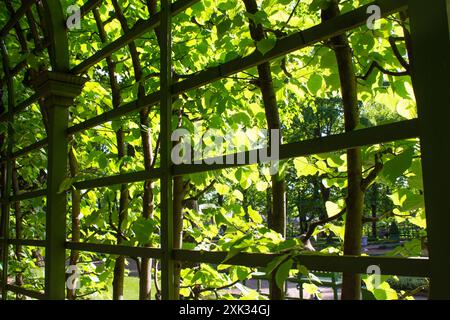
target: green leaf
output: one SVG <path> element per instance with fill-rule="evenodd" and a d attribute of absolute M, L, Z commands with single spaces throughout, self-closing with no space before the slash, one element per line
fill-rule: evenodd
<path fill-rule="evenodd" d="M 132 229 L 136 236 L 137 242 L 138 240 L 141 244 L 145 244 L 148 243 L 153 233 L 153 230 L 155 225 L 155 221 L 152 219 L 146 219 L 142 217 L 139 217 L 138 220 L 133 223 L 132 228 Z"/>
<path fill-rule="evenodd" d="M 383 175 L 386 179 L 393 183 L 395 182 L 397 178 L 401 176 L 405 171 L 411 167 L 414 154 L 414 149 L 411 147 L 402 152 L 401 154 L 396 156 L 391 160 L 390 160 L 384 164 Z"/>
<path fill-rule="evenodd" d="M 283 288 L 283 285 L 286 280 L 289 276 L 289 272 L 291 269 L 294 261 L 291 259 L 289 259 L 280 265 L 280 266 L 277 270 L 275 278 L 277 286 L 281 289 Z"/>
<path fill-rule="evenodd" d="M 264 55 L 276 46 L 276 41 L 275 39 L 267 38 L 269 39 L 264 39 L 258 42 L 257 43 L 257 49 Z"/>
<path fill-rule="evenodd" d="M 311 11 L 315 11 L 327 9 L 329 5 L 330 0 L 313 0 L 309 7 L 310 12 Z"/>
<path fill-rule="evenodd" d="M 101 169 L 104 169 L 108 167 L 108 159 L 105 154 L 101 153 L 99 156 L 98 160 L 98 164 Z"/>
<path fill-rule="evenodd" d="M 237 4 L 237 1 L 235 0 L 226 0 L 228 1 L 221 2 L 217 4 L 218 9 L 225 11 L 230 10 L 235 8 Z"/>
<path fill-rule="evenodd" d="M 251 119 L 249 115 L 247 113 L 243 112 L 239 112 L 237 113 L 231 117 L 231 121 L 235 123 L 242 124 L 248 126 L 252 125 L 251 124 Z"/>
<path fill-rule="evenodd" d="M 316 166 L 315 165 L 310 163 L 307 157 L 300 157 L 295 159 L 294 160 L 294 164 L 297 174 L 298 177 L 314 175 L 319 172 L 320 174 L 325 173 L 325 172 L 321 170 Z"/>
<path fill-rule="evenodd" d="M 328 217 L 332 217 L 338 214 L 341 210 L 341 209 L 338 204 L 334 203 L 330 201 L 327 201 L 325 205 L 326 207 Z"/>
<path fill-rule="evenodd" d="M 270 274 L 289 256 L 289 254 L 285 254 L 275 258 L 269 262 L 266 268 L 266 273 L 269 274 Z"/>
<path fill-rule="evenodd" d="M 311 75 L 307 83 L 307 86 L 309 90 L 312 95 L 316 95 L 321 88 L 322 86 L 323 80 L 322 76 L 319 75 L 315 73 Z"/>
<path fill-rule="evenodd" d="M 238 265 L 235 269 L 236 274 L 239 280 L 242 281 L 246 280 L 251 273 L 252 271 L 250 268 L 239 266 Z"/>
<path fill-rule="evenodd" d="M 303 265 L 299 265 L 298 268 L 299 273 L 304 276 L 307 277 L 309 277 L 309 270 Z"/>
<path fill-rule="evenodd" d="M 71 187 L 73 183 L 73 179 L 69 178 L 65 178 L 59 187 L 58 192 L 60 194 L 65 192 L 69 190 Z"/>
<path fill-rule="evenodd" d="M 316 295 L 318 292 L 318 287 L 314 284 L 308 283 L 304 283 L 303 286 L 304 291 L 305 289 L 306 294 L 311 295 Z"/>
<path fill-rule="evenodd" d="M 248 213 L 251 220 L 256 223 L 259 224 L 263 222 L 263 220 L 260 214 L 255 210 L 251 207 L 248 207 Z"/>
<path fill-rule="evenodd" d="M 257 191 L 261 192 L 266 190 L 269 186 L 269 184 L 267 182 L 263 181 L 259 181 L 256 183 L 256 187 Z"/>
<path fill-rule="evenodd" d="M 234 190 L 233 195 L 235 198 L 241 201 L 243 201 L 244 197 L 241 191 L 237 190 Z"/>
<path fill-rule="evenodd" d="M 290 249 L 292 249 L 299 246 L 299 242 L 295 241 L 298 239 L 288 239 L 279 244 L 274 251 L 279 252 L 284 251 Z"/>
<path fill-rule="evenodd" d="M 214 187 L 218 194 L 222 195 L 227 195 L 229 192 L 230 191 L 230 187 L 228 185 L 222 184 L 215 184 Z"/>

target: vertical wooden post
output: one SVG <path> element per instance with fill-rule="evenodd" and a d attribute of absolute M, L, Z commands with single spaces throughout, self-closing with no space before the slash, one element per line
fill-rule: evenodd
<path fill-rule="evenodd" d="M 66 192 L 59 189 L 61 185 L 67 176 L 68 161 L 67 157 L 68 151 L 68 140 L 67 136 L 68 120 L 68 107 L 73 103 L 73 99 L 80 94 L 86 80 L 84 78 L 56 72 L 42 72 L 33 84 L 37 92 L 42 94 L 42 101 L 48 115 L 48 162 L 47 193 L 46 232 L 45 273 L 45 280 L 46 298 L 53 300 L 65 300 L 65 252 L 66 230 Z"/>
<path fill-rule="evenodd" d="M 160 51 L 161 66 L 160 75 L 160 90 L 161 94 L 160 109 L 161 158 L 161 169 L 162 173 L 161 182 L 161 247 L 163 251 L 163 257 L 161 263 L 161 273 L 162 299 L 167 300 L 174 299 L 174 274 L 173 247 L 173 196 L 172 198 L 173 189 L 171 151 L 172 145 L 171 140 L 172 98 L 171 93 L 172 71 L 171 22 L 171 0 L 161 0 L 161 42 Z"/>
<path fill-rule="evenodd" d="M 53 72 L 43 72 L 34 84 L 36 91 L 40 93 L 44 100 L 44 106 L 48 111 L 49 118 L 48 123 L 48 169 L 47 192 L 46 235 L 47 245 L 45 259 L 45 291 L 47 299 L 65 300 L 65 250 L 64 245 L 66 238 L 66 194 L 59 191 L 59 187 L 67 175 L 67 167 L 68 141 L 67 137 L 68 117 L 68 106 L 72 104 L 73 98 L 80 94 L 85 79 L 67 74 L 70 66 L 69 59 L 69 48 L 65 25 L 65 15 L 59 0 L 44 0 L 44 21 L 41 21 L 50 39 L 51 43 L 49 54 Z"/>
<path fill-rule="evenodd" d="M 2 242 L 2 264 L 3 268 L 2 273 L 2 299 L 6 301 L 7 297 L 8 265 L 8 251 L 9 228 L 10 206 L 10 200 L 12 181 L 12 162 L 11 155 L 13 150 L 14 140 L 14 131 L 13 127 L 14 117 L 15 99 L 14 84 L 13 79 L 10 74 L 10 65 L 6 46 L 3 39 L 0 44 L 1 48 L 2 62 L 6 80 L 8 97 L 7 110 L 8 117 L 7 124 L 7 145 L 5 157 L 6 163 L 5 162 L 6 169 L 4 172 L 4 189 L 2 193 L 2 200 L 1 207 L 2 209 L 1 224 L 3 228 L 2 233 L 3 237 Z"/>
<path fill-rule="evenodd" d="M 450 248 L 450 208 L 448 204 L 448 189 L 442 186 L 450 180 L 450 172 L 448 166 L 450 159 L 450 148 L 448 128 L 450 116 L 450 27 L 449 23 L 450 9 L 450 0 L 436 0 L 430 1 L 410 0 L 409 10 L 413 51 L 412 56 L 412 65 L 414 88 L 416 94 L 418 113 L 420 121 L 424 188 L 431 273 L 430 299 L 450 299 L 450 260 L 449 256 Z"/>

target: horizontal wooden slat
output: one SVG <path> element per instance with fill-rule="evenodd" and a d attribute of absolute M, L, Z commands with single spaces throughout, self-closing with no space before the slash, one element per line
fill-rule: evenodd
<path fill-rule="evenodd" d="M 95 179 L 78 182 L 73 184 L 76 189 L 81 190 L 91 189 L 105 187 L 109 186 L 122 184 L 139 182 L 152 179 L 158 179 L 161 175 L 159 169 L 153 169 L 151 172 L 143 171 L 131 173 L 120 174 L 120 175 L 104 177 Z"/>
<path fill-rule="evenodd" d="M 161 249 L 156 248 L 134 247 L 119 245 L 96 244 L 90 243 L 84 243 L 66 242 L 65 247 L 67 249 L 87 252 L 91 252 L 103 254 L 108 254 L 121 255 L 131 257 L 144 257 L 149 258 L 160 259 L 162 255 Z"/>
<path fill-rule="evenodd" d="M 12 202 L 14 202 L 28 200 L 35 198 L 43 197 L 46 196 L 47 192 L 48 191 L 45 189 L 41 190 L 32 191 L 12 196 L 11 196 L 9 201 Z"/>
<path fill-rule="evenodd" d="M 46 247 L 46 241 L 44 240 L 40 240 L 22 239 L 8 239 L 8 244 L 13 245 L 29 246 L 34 247 Z"/>
<path fill-rule="evenodd" d="M 48 139 L 46 138 L 44 139 L 39 141 L 29 146 L 24 148 L 17 151 L 12 154 L 12 158 L 15 159 L 24 155 L 28 154 L 32 152 L 46 147 L 48 143 Z"/>
<path fill-rule="evenodd" d="M 34 103 L 39 99 L 40 95 L 36 93 L 34 94 L 22 102 L 17 105 L 14 109 L 13 114 L 15 115 L 21 112 Z M 2 122 L 7 121 L 8 113 L 6 112 L 0 115 L 0 122 Z"/>
<path fill-rule="evenodd" d="M 159 102 L 159 92 L 149 95 L 139 100 L 128 103 L 113 110 L 104 113 L 85 121 L 68 128 L 68 134 L 71 135 L 85 130 L 90 129 L 107 122 L 111 121 L 127 114 L 141 110 L 143 107 L 155 105 Z"/>
<path fill-rule="evenodd" d="M 304 156 L 332 152 L 364 146 L 395 141 L 404 139 L 415 138 L 419 136 L 419 120 L 413 119 L 375 127 L 314 139 L 281 145 L 280 150 L 279 159 L 282 160 Z M 211 158 L 204 160 L 203 164 L 183 164 L 174 166 L 173 175 L 176 176 L 230 168 L 253 164 L 260 162 L 259 153 L 267 154 L 267 148 L 244 152 Z M 250 161 L 250 153 L 257 154 L 256 161 Z M 227 157 L 234 160 L 227 163 Z M 238 165 L 238 159 L 245 159 L 245 161 L 240 161 Z M 205 163 L 215 163 L 209 165 Z"/>
<path fill-rule="evenodd" d="M 10 159 L 15 159 L 19 157 L 23 156 L 37 150 L 42 149 L 46 147 L 48 143 L 48 139 L 46 138 L 42 140 L 35 143 L 31 145 L 21 149 L 13 153 L 12 154 L 9 158 Z M 1 160 L 0 158 L 0 162 L 5 162 L 8 160 L 3 158 Z"/>
<path fill-rule="evenodd" d="M 305 266 L 310 270 L 314 270 L 334 272 L 343 272 L 343 271 L 362 274 L 367 273 L 368 266 L 379 266 L 382 274 L 387 275 L 429 277 L 429 260 L 425 258 L 376 257 L 362 256 L 345 256 L 314 254 L 301 254 L 297 259 L 297 263 Z M 203 263 L 220 264 L 225 260 L 228 252 L 212 252 L 185 250 L 174 250 L 174 259 L 178 261 Z M 275 258 L 279 256 L 278 254 L 248 253 L 239 253 L 224 264 L 233 265 L 240 265 L 250 267 L 265 267 Z"/>
<path fill-rule="evenodd" d="M 21 287 L 14 285 L 8 285 L 10 284 L 6 285 L 6 290 L 9 291 L 29 297 L 35 299 L 42 300 L 46 298 L 45 294 L 41 292 L 34 291 Z"/>

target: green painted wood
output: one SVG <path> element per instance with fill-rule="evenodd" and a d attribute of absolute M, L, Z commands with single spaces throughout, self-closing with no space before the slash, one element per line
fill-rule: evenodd
<path fill-rule="evenodd" d="M 9 237 L 9 226 L 10 208 L 11 204 L 8 200 L 11 194 L 12 188 L 12 178 L 13 160 L 8 156 L 12 153 L 14 142 L 14 131 L 13 127 L 15 102 L 15 91 L 13 79 L 10 75 L 10 65 L 7 48 L 4 41 L 0 40 L 0 50 L 2 58 L 3 69 L 7 80 L 7 90 L 8 94 L 7 109 L 8 116 L 6 141 L 7 145 L 6 150 L 6 168 L 5 187 L 2 196 L 3 201 L 1 206 L 2 210 L 2 224 L 3 228 L 2 232 L 3 236 L 2 249 L 2 264 L 3 268 L 2 275 L 2 299 L 7 300 L 7 288 L 6 288 L 8 276 L 8 246 L 7 242 Z"/>
<path fill-rule="evenodd" d="M 14 110 L 14 115 L 16 115 L 23 111 L 34 103 L 38 102 L 37 101 L 40 97 L 39 93 L 35 93 L 24 101 L 20 103 L 19 102 Z M 7 120 L 7 113 L 3 113 L 5 114 L 0 115 L 0 122 L 8 121 Z"/>
<path fill-rule="evenodd" d="M 280 146 L 280 158 L 281 160 L 342 150 L 350 148 L 389 142 L 419 137 L 419 121 L 416 119 L 398 122 L 355 131 L 321 138 L 313 139 L 287 144 Z M 249 161 L 251 152 L 258 153 L 262 151 L 264 155 L 264 149 L 259 149 L 237 154 L 232 155 L 235 164 L 227 164 L 226 162 L 228 155 L 205 159 L 208 163 L 217 162 L 223 162 L 223 164 L 215 164 L 209 165 L 201 164 L 191 165 L 185 164 L 173 166 L 173 176 L 184 175 L 241 166 L 260 162 L 259 156 L 256 162 Z M 144 171 L 88 180 L 75 183 L 74 187 L 78 189 L 88 189 L 104 187 L 124 183 L 130 183 L 142 181 L 150 177 L 154 179 L 160 178 L 161 174 L 160 169 L 155 169 L 149 173 Z M 46 145 L 47 138 L 31 146 L 27 147 L 12 154 L 13 159 L 43 147 Z M 245 164 L 237 164 L 237 159 L 245 158 Z"/>
<path fill-rule="evenodd" d="M 419 135 L 419 123 L 417 119 L 413 119 L 385 125 L 383 125 L 325 137 L 286 144 L 280 146 L 280 160 L 284 160 L 304 156 L 339 151 L 351 148 L 377 144 L 412 138 L 417 138 Z M 253 164 L 260 163 L 259 151 L 263 151 L 262 154 L 267 154 L 266 148 L 211 158 L 204 160 L 203 164 L 184 164 L 173 166 L 173 175 L 176 176 L 198 173 L 215 170 L 219 170 Z M 258 157 L 251 158 L 250 153 L 258 154 Z M 227 158 L 233 159 L 227 165 Z M 242 161 L 238 164 L 239 159 L 246 159 Z M 209 165 L 205 163 L 214 163 Z"/>
<path fill-rule="evenodd" d="M 6 288 L 9 291 L 38 300 L 42 300 L 46 298 L 46 296 L 44 293 L 30 290 L 26 289 L 25 288 L 13 285 L 7 285 Z"/>
<path fill-rule="evenodd" d="M 275 48 L 263 56 L 258 52 L 200 72 L 181 82 L 172 85 L 170 76 L 171 58 L 170 17 L 198 1 L 180 0 L 170 6 L 170 0 L 165 0 L 160 13 L 153 18 L 137 23 L 130 33 L 116 40 L 70 71 L 77 73 L 82 72 L 158 25 L 164 30 L 161 52 L 161 92 L 153 93 L 142 100 L 129 103 L 117 109 L 68 128 L 66 118 L 67 97 L 50 99 L 50 105 L 55 108 L 48 140 L 44 140 L 9 155 L 5 160 L 10 164 L 13 158 L 43 147 L 49 142 L 49 170 L 52 186 L 48 188 L 47 195 L 51 204 L 47 213 L 47 228 L 53 229 L 47 240 L 49 244 L 49 266 L 60 271 L 64 269 L 61 252 L 66 249 L 157 258 L 162 258 L 162 291 L 164 300 L 173 297 L 173 259 L 177 260 L 218 264 L 225 259 L 227 252 L 203 252 L 173 249 L 172 192 L 172 176 L 226 168 L 225 166 L 185 165 L 173 167 L 170 161 L 171 98 L 184 92 L 209 83 L 329 38 L 335 35 L 362 25 L 367 19 L 366 6 L 327 22 L 279 40 Z M 161 103 L 161 132 L 166 141 L 162 144 L 161 167 L 156 175 L 161 178 L 162 202 L 162 249 L 154 249 L 92 244 L 61 242 L 63 232 L 54 230 L 59 223 L 63 223 L 61 215 L 53 214 L 57 208 L 65 208 L 65 195 L 57 195 L 56 187 L 65 174 L 55 177 L 63 172 L 62 167 L 54 163 L 58 160 L 67 161 L 65 151 L 61 152 L 67 145 L 67 136 L 96 126 L 155 104 Z M 436 0 L 437 5 L 427 7 L 424 15 L 424 4 L 418 0 L 380 0 L 375 2 L 382 10 L 383 17 L 399 10 L 405 10 L 410 2 L 411 23 L 414 46 L 414 85 L 417 95 L 420 120 L 412 120 L 358 131 L 346 134 L 288 144 L 281 147 L 280 159 L 340 150 L 348 148 L 422 136 L 423 161 L 431 260 L 393 258 L 310 255 L 301 255 L 300 262 L 311 269 L 328 271 L 364 273 L 369 264 L 380 265 L 384 274 L 423 276 L 432 275 L 432 298 L 449 298 L 450 278 L 448 274 L 450 267 L 448 256 L 450 239 L 447 230 L 450 225 L 450 215 L 442 214 L 448 210 L 442 200 L 446 198 L 434 183 L 442 179 L 442 170 L 435 169 L 444 166 L 450 154 L 450 148 L 445 142 L 445 115 L 448 111 L 444 107 L 449 100 L 449 39 L 448 14 L 449 0 Z M 46 0 L 45 5 L 52 38 L 51 57 L 54 70 L 63 72 L 69 70 L 66 33 L 58 28 L 64 20 L 57 0 Z M 150 173 L 138 172 L 77 182 L 75 186 L 81 189 L 97 188 L 115 184 L 137 182 L 147 179 Z M 264 266 L 277 255 L 241 253 L 226 263 L 259 267 Z M 46 280 L 47 298 L 65 298 L 61 291 L 64 285 L 59 271 L 58 276 Z M 54 93 L 55 87 L 42 91 L 0 117 L 0 121 L 13 121 L 13 116 L 35 102 L 42 92 Z M 2 246 L 48 243 L 37 240 L 14 240 L 7 237 L 2 240 Z M 44 194 L 40 191 L 14 196 L 5 195 L 3 204 Z M 8 286 L 3 281 L 2 286 L 13 292 L 25 289 Z M 441 56 L 430 58 L 429 48 L 433 48 Z M 12 29 L 16 23 L 11 19 L 3 30 Z M 100 1 L 90 1 L 84 7 L 99 5 Z M 439 154 L 439 157 L 427 157 L 426 154 Z M 431 88 L 429 83 L 438 83 L 438 87 Z M 64 89 L 58 88 L 58 94 L 64 94 Z M 58 119 L 63 121 L 63 125 L 57 124 Z M 44 298 L 41 293 L 34 297 Z M 69 97 L 74 91 L 66 93 Z"/>
<path fill-rule="evenodd" d="M 46 147 L 48 144 L 48 139 L 46 138 L 44 139 L 39 141 L 31 145 L 18 150 L 16 152 L 12 153 L 11 158 L 15 159 L 19 157 L 23 156 L 38 150 L 46 148 Z"/>
<path fill-rule="evenodd" d="M 58 191 L 67 174 L 68 158 L 68 141 L 66 133 L 68 126 L 68 107 L 76 95 L 80 93 L 85 80 L 80 78 L 62 74 L 69 71 L 69 49 L 66 31 L 64 27 L 66 20 L 60 1 L 56 0 L 43 0 L 45 22 L 51 43 L 49 54 L 53 73 L 43 73 L 34 85 L 36 91 L 41 93 L 44 98 L 44 108 L 49 108 L 48 127 L 48 162 L 46 226 L 46 239 L 47 243 L 45 259 L 45 290 L 46 298 L 52 300 L 65 300 L 65 253 L 67 201 L 66 194 Z"/>
<path fill-rule="evenodd" d="M 45 197 L 47 193 L 47 190 L 45 189 L 41 190 L 39 190 L 27 192 L 13 196 L 11 196 L 9 201 L 12 202 L 14 202 L 28 200 L 41 197 Z"/>
<path fill-rule="evenodd" d="M 44 19 L 46 20 L 40 23 L 45 23 L 46 27 L 49 32 L 50 42 L 49 53 L 52 69 L 52 71 L 61 72 L 68 72 L 70 64 L 68 38 L 64 27 L 66 24 L 65 14 L 63 11 L 60 1 L 56 0 L 43 0 L 44 9 Z"/>
<path fill-rule="evenodd" d="M 171 135 L 172 127 L 171 123 L 172 117 L 172 97 L 170 90 L 172 83 L 172 65 L 171 8 L 171 0 L 161 0 L 161 23 L 160 27 L 161 33 L 161 40 L 160 44 L 161 54 L 160 86 L 161 90 L 160 111 L 160 124 L 161 146 L 160 154 L 161 160 L 161 170 L 162 174 L 160 179 L 161 189 L 160 193 L 161 197 L 161 248 L 163 252 L 163 256 L 161 260 L 161 291 L 162 299 L 166 300 L 170 300 L 174 298 L 174 262 L 172 259 L 174 230 L 173 223 L 173 180 L 171 174 L 171 152 L 172 146 Z"/>
<path fill-rule="evenodd" d="M 410 258 L 388 257 L 345 256 L 318 254 L 302 254 L 297 257 L 297 262 L 311 270 L 338 272 L 346 271 L 364 274 L 369 266 L 378 265 L 383 275 L 401 275 L 408 276 L 427 277 L 430 271 L 428 258 Z M 174 249 L 174 259 L 185 262 L 197 262 L 215 264 L 221 264 L 227 256 L 228 252 L 213 252 L 186 250 L 180 250 Z M 224 263 L 228 265 L 240 265 L 250 267 L 265 267 L 275 258 L 280 254 L 250 253 L 240 253 L 235 256 Z"/>
<path fill-rule="evenodd" d="M 161 175 L 161 169 L 154 169 L 150 172 L 144 171 L 136 172 L 117 175 L 88 180 L 75 183 L 73 185 L 76 189 L 81 190 L 91 189 L 123 184 L 142 182 L 149 179 L 158 179 Z"/>
<path fill-rule="evenodd" d="M 29 146 L 12 153 L 9 157 L 11 158 L 9 159 L 16 159 L 20 157 L 28 154 L 35 151 L 46 148 L 48 144 L 48 140 L 47 139 L 43 139 L 43 140 L 37 142 Z M 6 159 L 0 158 L 0 162 L 6 162 Z"/>
<path fill-rule="evenodd" d="M 158 104 L 160 100 L 160 91 L 149 95 L 142 99 L 137 100 L 123 105 L 118 108 L 104 113 L 80 123 L 73 126 L 68 129 L 68 134 L 71 135 L 85 130 L 90 129 L 107 122 L 114 120 L 131 113 L 136 112 L 146 107 L 152 106 Z"/>
<path fill-rule="evenodd" d="M 422 157 L 425 203 L 427 220 L 428 246 L 430 258 L 431 283 L 430 288 L 430 299 L 450 299 L 450 208 L 448 204 L 448 189 L 444 186 L 450 177 L 448 166 L 450 155 L 450 145 L 448 139 L 448 120 L 450 116 L 449 102 L 450 98 L 450 26 L 449 22 L 450 10 L 450 0 L 436 0 L 426 4 L 419 0 L 411 0 L 409 11 L 411 28 L 413 52 L 412 62 L 413 80 L 421 129 Z"/>
<path fill-rule="evenodd" d="M 43 107 L 48 109 L 48 162 L 47 169 L 48 173 L 47 184 L 46 239 L 47 243 L 45 259 L 45 278 L 47 298 L 53 300 L 63 300 L 65 296 L 65 252 L 67 200 L 65 192 L 60 192 L 60 187 L 67 175 L 68 161 L 67 157 L 68 151 L 68 139 L 66 134 L 69 120 L 68 107 L 72 104 L 74 99 L 81 91 L 86 79 L 62 73 L 52 72 L 43 72 L 34 83 L 36 90 L 44 93 Z M 64 66 L 56 51 L 55 62 Z"/>
<path fill-rule="evenodd" d="M 105 254 L 121 255 L 131 257 L 144 257 L 149 258 L 160 259 L 163 255 L 162 250 L 157 248 L 138 247 L 134 247 L 121 245 L 112 245 L 100 244 L 84 243 L 66 242 L 65 246 L 67 249 L 81 251 L 98 253 Z"/>
<path fill-rule="evenodd" d="M 40 247 L 44 248 L 46 245 L 47 244 L 45 240 L 41 240 L 23 239 L 8 239 L 8 243 L 9 245 L 20 246 Z"/>
<path fill-rule="evenodd" d="M 67 170 L 67 155 L 68 143 L 64 133 L 67 129 L 68 119 L 68 111 L 66 107 L 54 104 L 50 104 L 45 107 L 50 109 L 48 120 L 48 139 L 49 143 L 48 152 L 47 204 L 46 221 L 46 231 L 47 245 L 45 259 L 46 294 L 48 299 L 55 300 L 63 300 L 65 296 L 65 253 L 64 244 L 66 237 L 66 214 L 67 210 L 66 203 L 66 193 L 59 193 L 59 187 L 63 182 L 66 176 Z"/>

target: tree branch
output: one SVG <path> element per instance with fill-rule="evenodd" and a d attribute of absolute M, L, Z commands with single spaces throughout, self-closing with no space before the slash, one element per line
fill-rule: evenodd
<path fill-rule="evenodd" d="M 373 61 L 368 70 L 364 76 L 357 76 L 357 79 L 360 79 L 366 81 L 370 76 L 375 69 L 377 69 L 384 74 L 394 76 L 405 76 L 410 74 L 409 71 L 402 71 L 400 72 L 390 71 L 381 66 L 377 61 Z"/>
<path fill-rule="evenodd" d="M 306 234 L 305 235 L 301 237 L 302 242 L 305 243 L 311 238 L 316 228 L 325 224 L 333 221 L 338 219 L 344 215 L 347 209 L 345 206 L 339 213 L 331 217 L 324 218 L 324 219 L 311 223 Z"/>
<path fill-rule="evenodd" d="M 364 193 L 376 179 L 383 169 L 384 166 L 382 162 L 381 155 L 377 153 L 376 155 L 375 153 L 375 165 L 374 167 L 368 175 L 368 176 L 361 181 L 361 189 Z"/>
<path fill-rule="evenodd" d="M 391 37 L 393 36 L 389 37 L 389 42 L 390 44 L 394 54 L 402 66 L 409 72 L 410 70 L 410 66 L 408 62 L 404 59 L 399 50 L 396 44 L 396 42 L 400 41 L 404 41 L 406 39 L 403 37 Z"/>

